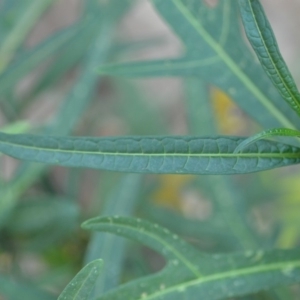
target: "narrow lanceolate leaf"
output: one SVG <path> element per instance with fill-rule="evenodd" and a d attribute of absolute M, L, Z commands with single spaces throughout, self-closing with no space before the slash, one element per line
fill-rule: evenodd
<path fill-rule="evenodd" d="M 23 13 L 21 17 L 6 38 L 2 43 L 0 47 L 0 73 L 2 73 L 11 60 L 14 54 L 17 49 L 22 43 L 41 15 L 45 11 L 49 5 L 54 3 L 54 0 L 35 0 L 30 3 L 27 8 Z"/>
<path fill-rule="evenodd" d="M 14 60 L 14 61 L 0 76 L 0 90 L 1 96 L 11 90 L 13 90 L 18 81 L 22 79 L 27 74 L 35 68 L 42 62 L 49 58 L 51 55 L 55 54 L 60 50 L 67 44 L 69 44 L 73 37 L 77 34 L 78 37 L 78 28 L 74 26 L 55 34 L 37 46 L 33 49 L 27 51 L 22 55 Z"/>
<path fill-rule="evenodd" d="M 256 141 L 263 139 L 268 138 L 279 136 L 286 137 L 300 137 L 300 131 L 286 128 L 273 128 L 275 129 L 271 129 L 263 131 L 255 135 L 248 138 L 239 144 L 237 148 L 235 149 L 234 153 L 237 153 L 243 150 L 243 149 Z"/>
<path fill-rule="evenodd" d="M 291 284 L 300 281 L 300 256 L 299 251 L 248 251 L 240 254 L 208 255 L 198 251 L 165 228 L 139 219 L 112 217 L 91 219 L 83 224 L 83 228 L 93 230 L 109 232 L 132 239 L 150 247 L 165 257 L 167 261 L 166 267 L 161 271 L 155 274 L 130 282 L 103 295 L 97 295 L 99 300 L 119 300 L 123 299 L 146 300 L 163 300 L 184 299 L 195 300 L 202 299 L 217 300 L 249 294 L 280 285 Z"/>
<path fill-rule="evenodd" d="M 234 153 L 235 148 L 245 139 L 236 137 L 220 137 L 208 138 L 167 136 L 131 137 L 94 138 L 86 137 L 64 137 L 31 135 L 27 134 L 13 135 L 0 133 L 0 151 L 6 154 L 19 159 L 58 165 L 74 167 L 83 167 L 115 171 L 149 173 L 202 174 L 234 174 L 254 172 L 300 163 L 300 148 L 288 145 L 266 141 L 258 141 L 250 146 L 242 153 Z"/>
<path fill-rule="evenodd" d="M 57 300 L 87 300 L 92 290 L 99 275 L 103 264 L 102 260 L 95 260 L 83 268 L 66 287 Z"/>
<path fill-rule="evenodd" d="M 281 95 L 300 116 L 300 94 L 289 70 L 278 48 L 277 42 L 272 30 L 271 26 L 265 14 L 262 6 L 259 0 L 239 0 L 240 9 L 245 30 L 248 38 L 260 61 L 267 74 Z"/>
<path fill-rule="evenodd" d="M 101 232 L 95 232 L 91 237 L 86 253 L 85 261 L 90 261 L 99 258 L 103 259 L 105 263 L 102 273 L 97 280 L 93 294 L 100 294 L 118 285 L 121 279 L 122 270 L 124 266 L 126 245 L 126 240 L 114 235 Z M 137 174 L 125 174 L 118 183 L 114 185 L 114 188 L 106 200 L 100 215 L 122 215 L 124 216 L 133 214 L 134 211 L 138 202 L 142 180 L 142 176 Z"/>
<path fill-rule="evenodd" d="M 114 23 L 129 9 L 128 1 L 111 0 L 107 2 L 103 2 L 104 7 L 100 8 L 98 17 L 99 23 L 97 37 L 89 49 L 85 54 L 81 72 L 79 77 L 74 84 L 66 96 L 66 98 L 61 108 L 57 113 L 54 121 L 47 132 L 54 134 L 66 135 L 73 129 L 93 98 L 93 94 L 99 82 L 97 75 L 94 71 L 95 66 L 105 62 L 111 50 L 111 46 L 113 34 L 113 26 L 110 25 Z M 20 196 L 36 179 L 40 177 L 41 173 L 45 170 L 43 166 L 35 164 L 22 163 L 15 173 L 16 175 L 10 183 L 0 188 L 1 190 L 0 213 L 0 227 L 4 224 Z M 60 46 L 64 45 L 67 39 L 63 39 L 64 41 Z M 1 77 L 0 79 L 0 94 L 1 92 Z M 55 46 L 55 53 L 59 49 Z"/>
<path fill-rule="evenodd" d="M 100 72 L 108 74 L 134 77 L 167 76 L 189 76 L 201 78 L 204 82 L 215 85 L 230 95 L 244 111 L 266 128 L 284 127 L 296 129 L 300 120 L 297 114 L 282 98 L 259 64 L 253 62 L 253 56 L 241 36 L 237 0 L 216 1 L 214 8 L 207 5 L 206 1 L 194 0 L 152 0 L 153 6 L 173 31 L 185 45 L 186 53 L 180 58 L 106 65 L 100 67 Z"/>

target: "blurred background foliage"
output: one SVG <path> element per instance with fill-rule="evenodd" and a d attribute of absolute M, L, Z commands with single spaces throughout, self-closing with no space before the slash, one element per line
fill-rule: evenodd
<path fill-rule="evenodd" d="M 295 167 L 249 175 L 221 177 L 160 175 L 145 176 L 132 174 L 120 174 L 80 169 L 68 169 L 21 162 L 1 155 L 0 184 L 0 299 L 54 299 L 84 264 L 96 258 L 104 258 L 106 271 L 99 279 L 95 293 L 100 293 L 129 280 L 162 269 L 164 260 L 150 249 L 111 235 L 102 233 L 91 234 L 80 229 L 81 221 L 99 215 L 134 215 L 156 222 L 177 233 L 200 249 L 211 253 L 274 247 L 291 248 L 300 244 L 300 222 L 299 173 Z M 100 77 L 95 69 L 106 62 L 155 58 L 174 57 L 183 51 L 182 45 L 155 13 L 148 1 L 108 0 L 1 0 L 0 5 L 0 118 L 1 130 L 13 133 L 38 132 L 60 135 L 83 135 L 87 136 L 180 134 L 207 135 L 217 134 L 246 135 L 254 133 L 258 128 L 221 90 L 204 84 L 197 79 L 163 79 L 131 80 Z M 286 39 L 284 26 L 299 26 L 299 18 L 290 18 L 286 25 L 276 19 L 281 1 L 264 0 L 279 39 L 279 43 L 294 74 L 299 80 L 299 42 L 295 38 L 291 44 Z M 286 16 L 293 16 L 299 3 L 295 0 L 284 4 Z M 291 291 L 299 296 L 299 287 L 295 286 Z"/>

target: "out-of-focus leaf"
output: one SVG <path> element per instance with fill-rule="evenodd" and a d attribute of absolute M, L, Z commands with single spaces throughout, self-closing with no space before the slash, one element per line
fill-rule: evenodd
<path fill-rule="evenodd" d="M 42 197 L 42 199 L 24 199 L 16 208 L 7 223 L 6 227 L 13 235 L 21 235 L 26 238 L 21 244 L 20 248 L 28 250 L 39 251 L 44 250 L 74 233 L 79 223 L 79 208 L 77 204 L 69 199 L 49 197 Z"/>
<path fill-rule="evenodd" d="M 90 242 L 87 249 L 85 261 L 88 262 L 101 257 L 105 263 L 103 272 L 98 279 L 95 288 L 94 294 L 98 295 L 118 285 L 120 281 L 121 272 L 123 268 L 124 257 L 126 246 L 125 240 L 107 233 L 94 233 L 91 238 Z M 110 215 L 116 215 L 129 216 L 133 214 L 139 197 L 142 177 L 136 174 L 130 174 L 122 177 L 119 183 L 115 185 L 114 189 L 106 200 L 102 211 L 101 212 L 101 216 Z"/>
<path fill-rule="evenodd" d="M 48 292 L 42 290 L 30 283 L 23 282 L 1 275 L 0 278 L 0 297 L 2 296 L 6 298 L 4 299 L 21 300 L 54 300 L 57 298 L 53 295 L 52 295 Z"/>
<path fill-rule="evenodd" d="M 103 260 L 96 260 L 91 262 L 82 269 L 67 286 L 58 298 L 58 300 L 88 300 L 91 292 L 94 286 L 102 268 L 103 264 Z"/>
<path fill-rule="evenodd" d="M 102 26 L 101 26 L 97 36 L 94 41 L 89 50 L 87 51 L 82 70 L 77 82 L 70 91 L 58 112 L 54 121 L 50 129 L 50 132 L 56 132 L 62 135 L 68 134 L 78 121 L 79 118 L 88 106 L 88 105 L 93 98 L 96 87 L 99 82 L 99 78 L 95 72 L 95 65 L 102 61 L 106 61 L 109 56 L 109 51 L 111 47 L 114 28 L 113 23 L 124 13 L 128 7 L 128 1 L 124 1 L 116 6 L 117 2 L 114 0 L 105 5 L 102 12 Z"/>
<path fill-rule="evenodd" d="M 209 177 L 205 177 L 197 178 L 196 183 L 208 196 L 211 201 L 214 208 L 211 215 L 210 222 L 214 224 L 218 224 L 220 228 L 219 232 L 224 236 L 228 235 L 227 242 L 231 243 L 230 247 L 232 251 L 264 248 L 270 239 L 263 238 L 254 230 L 254 226 L 249 222 L 249 200 L 243 190 L 235 183 L 234 178 L 218 176 Z M 206 134 L 212 135 L 216 134 L 215 122 L 222 122 L 222 120 L 215 120 L 213 115 L 209 97 L 206 86 L 197 79 L 186 79 L 187 104 L 188 118 L 190 121 L 189 131 L 193 134 L 203 135 Z M 289 298 L 289 292 L 285 287 L 267 292 L 262 292 L 264 297 L 270 297 L 276 299 L 285 299 Z M 260 186 L 256 185 L 255 190 Z M 224 240 L 220 242 L 224 245 Z M 206 120 L 206 124 L 202 123 Z"/>
<path fill-rule="evenodd" d="M 203 243 L 209 242 L 209 244 L 214 244 L 218 245 L 218 249 L 231 249 L 232 245 L 235 245 L 237 249 L 236 240 L 233 236 L 231 232 L 225 231 L 225 227 L 222 220 L 209 220 L 201 221 L 203 220 L 192 219 L 186 218 L 178 213 L 167 209 L 150 206 L 146 206 L 143 212 L 152 222 L 158 223 L 168 228 L 177 234 L 181 236 L 194 239 Z"/>
<path fill-rule="evenodd" d="M 283 98 L 298 114 L 300 117 L 300 95 L 297 86 L 278 48 L 277 42 L 270 24 L 265 14 L 262 6 L 259 0 L 239 0 L 239 5 L 244 26 L 248 39 L 257 55 L 262 66 L 265 69 L 266 73 Z"/>
<path fill-rule="evenodd" d="M 45 233 L 45 231 L 54 230 L 54 231 L 59 229 L 60 235 L 65 231 L 69 231 L 72 227 L 76 226 L 79 216 L 79 206 L 70 199 L 61 198 L 43 197 L 44 198 L 33 199 L 24 199 L 16 208 L 12 216 L 8 225 L 8 228 L 14 232 L 21 233 L 35 233 L 40 231 Z"/>
<path fill-rule="evenodd" d="M 161 111 L 161 108 L 151 104 L 151 103 L 146 95 L 142 95 L 140 91 L 128 82 L 119 80 L 115 86 L 120 95 L 121 93 L 120 99 L 117 104 L 117 111 L 120 115 L 120 117 L 125 118 L 127 126 L 129 126 L 130 134 L 143 135 L 150 134 L 152 135 L 159 134 L 161 135 L 165 133 L 167 128 L 165 119 Z"/>
<path fill-rule="evenodd" d="M 244 196 L 235 184 L 232 178 L 217 176 L 212 177 L 205 177 L 197 178 L 196 184 L 206 193 L 213 204 L 214 210 L 211 218 L 220 225 L 227 234 L 231 235 L 232 245 L 232 250 L 243 250 L 256 249 L 260 246 L 260 242 L 256 237 L 252 228 L 248 225 L 247 209 L 247 205 L 243 196 Z M 217 133 L 215 124 L 217 121 L 213 115 L 213 111 L 206 85 L 198 79 L 186 79 L 187 104 L 188 118 L 190 122 L 189 130 L 192 134 L 205 135 L 203 134 L 214 135 Z M 198 93 L 202 96 L 200 99 Z"/>
<path fill-rule="evenodd" d="M 193 135 L 216 135 L 217 133 L 215 122 L 215 117 L 213 112 L 212 103 L 211 103 L 208 90 L 209 88 L 201 79 L 195 78 L 190 78 L 185 80 L 185 88 L 186 100 L 185 102 L 186 116 L 188 124 L 189 133 Z"/>
<path fill-rule="evenodd" d="M 44 41 L 33 49 L 29 50 L 16 59 L 0 76 L 0 90 L 1 96 L 9 91 L 13 89 L 17 82 L 36 67 L 42 62 L 46 60 L 47 58 L 63 48 L 66 44 L 70 42 L 71 38 L 75 37 L 75 35 L 79 33 L 77 27 L 72 27 L 67 29 L 66 29 L 59 32 L 50 37 L 45 41 Z"/>
<path fill-rule="evenodd" d="M 26 8 L 18 21 L 10 31 L 6 38 L 2 42 L 0 48 L 0 72 L 1 74 L 11 60 L 16 50 L 20 46 L 43 12 L 47 9 L 50 4 L 54 3 L 54 0 L 33 0 L 29 2 Z"/>
<path fill-rule="evenodd" d="M 18 122 L 11 123 L 6 126 L 0 130 L 3 132 L 11 134 L 23 133 L 29 131 L 29 130 L 31 127 L 30 123 L 26 121 L 16 121 Z"/>
<path fill-rule="evenodd" d="M 57 114 L 55 120 L 50 128 L 48 128 L 47 132 L 65 135 L 73 129 L 76 124 L 91 100 L 99 80 L 98 76 L 94 70 L 95 66 L 106 61 L 112 42 L 114 25 L 117 21 L 128 8 L 128 1 L 124 1 L 120 4 L 119 0 L 114 0 L 107 3 L 103 3 L 104 6 L 99 15 L 99 29 L 98 36 L 95 40 L 88 53 L 85 54 L 85 59 L 83 65 L 81 74 L 66 97 L 63 105 Z M 45 165 L 38 164 L 22 163 L 18 169 L 15 176 L 10 183 L 1 187 L 1 192 L 2 198 L 0 204 L 0 226 L 4 224 L 15 205 L 19 196 L 36 180 L 45 169 Z"/>
<path fill-rule="evenodd" d="M 107 74 L 133 77 L 166 76 L 198 76 L 205 82 L 216 85 L 231 96 L 246 113 L 265 127 L 285 127 L 294 129 L 299 122 L 298 116 L 282 99 L 266 75 L 258 64 L 253 63 L 253 56 L 241 38 L 240 26 L 238 15 L 238 1 L 234 0 L 219 1 L 213 9 L 203 1 L 193 0 L 153 0 L 152 4 L 186 46 L 186 54 L 182 58 L 100 66 L 100 74 Z"/>
<path fill-rule="evenodd" d="M 195 249 L 168 230 L 139 219 L 104 217 L 86 221 L 82 226 L 86 229 L 109 232 L 129 238 L 148 246 L 162 254 L 168 261 L 166 267 L 161 271 L 153 275 L 130 282 L 104 295 L 98 295 L 100 299 L 111 299 L 115 300 L 122 299 L 175 299 L 179 297 L 183 299 L 195 299 L 204 298 L 212 300 L 222 299 L 230 297 L 246 295 L 281 285 L 291 284 L 300 281 L 300 260 L 299 251 L 281 251 L 277 250 L 269 251 L 250 251 L 238 254 L 216 255 L 203 254 Z"/>

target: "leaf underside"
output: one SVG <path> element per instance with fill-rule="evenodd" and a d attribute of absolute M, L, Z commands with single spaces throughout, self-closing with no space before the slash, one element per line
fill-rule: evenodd
<path fill-rule="evenodd" d="M 6 154 L 19 159 L 72 167 L 83 167 L 125 172 L 190 174 L 237 174 L 254 172 L 300 163 L 300 148 L 270 141 L 258 141 L 249 146 L 243 153 L 234 153 L 235 148 L 245 139 L 236 137 L 225 137 L 203 138 L 183 136 L 122 137 L 101 138 L 42 136 L 25 134 L 13 135 L 0 133 L 0 151 Z"/>

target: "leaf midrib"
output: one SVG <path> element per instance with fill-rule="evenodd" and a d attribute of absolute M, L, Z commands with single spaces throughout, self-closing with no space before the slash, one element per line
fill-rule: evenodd
<path fill-rule="evenodd" d="M 95 275 L 93 274 L 94 270 L 95 267 L 93 267 L 85 277 L 84 280 L 81 281 L 80 285 L 77 290 L 74 296 L 73 295 L 73 300 L 78 300 L 82 299 L 77 297 L 79 296 L 81 297 L 82 288 L 85 287 L 86 282 L 88 282 L 88 279 L 89 281 L 91 275 Z M 87 296 L 92 292 L 90 291 Z"/>
<path fill-rule="evenodd" d="M 211 47 L 222 59 L 229 68 L 243 83 L 261 103 L 267 110 L 271 112 L 278 121 L 284 126 L 290 128 L 296 129 L 296 127 L 271 103 L 253 83 L 242 71 L 239 67 L 220 46 L 209 34 L 184 5 L 181 0 L 172 0 L 174 4 L 177 8 L 187 20 Z"/>
<path fill-rule="evenodd" d="M 156 297 L 160 297 L 166 294 L 173 292 L 177 290 L 179 291 L 183 291 L 187 288 L 197 285 L 210 282 L 217 281 L 224 279 L 232 279 L 239 278 L 243 276 L 251 275 L 256 273 L 260 274 L 261 273 L 273 271 L 282 271 L 286 268 L 291 267 L 294 271 L 296 268 L 300 268 L 300 261 L 286 261 L 284 262 L 267 264 L 265 265 L 261 265 L 224 272 L 217 274 L 210 275 L 205 277 L 198 278 L 185 283 L 178 284 L 162 291 L 157 292 L 151 295 L 144 297 L 143 300 L 155 299 Z"/>
<path fill-rule="evenodd" d="M 150 232 L 145 230 L 142 234 L 147 235 L 154 240 L 155 240 L 164 247 L 169 249 L 169 251 L 183 263 L 194 275 L 198 277 L 202 276 L 202 275 L 194 266 L 192 262 L 191 262 L 187 259 L 170 244 L 158 236 Z M 132 226 L 123 224 L 124 223 L 118 223 L 114 222 L 109 224 L 113 225 L 118 226 L 118 229 L 123 228 L 131 230 L 133 230 L 138 233 L 139 229 Z M 99 225 L 95 224 L 94 226 L 95 226 L 97 230 L 104 230 L 102 229 L 101 228 L 101 224 Z M 87 227 L 87 229 L 96 230 L 92 228 L 93 224 L 87 224 L 87 226 L 92 226 L 89 228 Z M 167 256 L 166 254 L 166 259 L 170 260 Z M 104 223 L 105 226 L 108 223 Z"/>
<path fill-rule="evenodd" d="M 136 156 L 165 157 L 169 156 L 174 157 L 205 157 L 212 158 L 216 157 L 229 158 L 300 158 L 300 148 L 298 152 L 274 153 L 270 152 L 266 153 L 258 153 L 254 152 L 248 153 L 219 153 L 176 153 L 162 152 L 158 153 L 136 152 L 122 152 L 118 151 L 114 152 L 95 151 L 73 150 L 68 150 L 57 148 L 58 149 L 43 147 L 37 147 L 19 144 L 12 143 L 5 141 L 0 141 L 0 148 L 2 144 L 6 144 L 13 148 L 17 147 L 18 148 L 27 149 L 38 152 L 42 151 L 56 154 L 63 153 L 73 155 L 79 154 L 80 155 L 90 155 L 113 156 Z"/>

